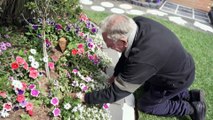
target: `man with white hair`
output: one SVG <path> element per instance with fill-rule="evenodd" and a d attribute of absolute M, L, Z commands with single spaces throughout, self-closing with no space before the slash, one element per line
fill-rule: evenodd
<path fill-rule="evenodd" d="M 169 29 L 157 22 L 147 18 L 139 16 L 132 19 L 124 15 L 118 15 L 114 14 L 107 17 L 100 25 L 102 32 L 103 39 L 108 47 L 122 53 L 121 57 L 115 67 L 113 76 L 109 80 L 111 87 L 98 91 L 94 91 L 90 93 L 80 94 L 72 93 L 72 96 L 76 96 L 86 103 L 91 104 L 111 103 L 121 99 L 133 93 L 141 86 L 143 86 L 143 92 L 137 106 L 140 111 L 150 114 L 161 116 L 183 116 L 190 115 L 193 120 L 205 120 L 206 107 L 203 94 L 200 90 L 194 90 L 188 91 L 188 89 L 194 80 L 195 72 L 195 65 L 192 56 L 184 49 L 179 40 Z"/>

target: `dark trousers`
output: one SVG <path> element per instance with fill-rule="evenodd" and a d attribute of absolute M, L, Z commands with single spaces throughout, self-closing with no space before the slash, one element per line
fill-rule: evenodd
<path fill-rule="evenodd" d="M 138 102 L 137 106 L 139 110 L 144 112 L 150 114 L 161 116 L 183 116 L 188 115 L 192 113 L 192 107 L 190 103 L 188 102 L 190 97 L 189 92 L 187 88 L 182 89 L 173 91 L 171 90 L 166 90 L 160 89 L 156 87 L 151 85 L 148 86 L 147 87 L 145 83 L 144 88 L 146 88 L 139 101 Z"/>

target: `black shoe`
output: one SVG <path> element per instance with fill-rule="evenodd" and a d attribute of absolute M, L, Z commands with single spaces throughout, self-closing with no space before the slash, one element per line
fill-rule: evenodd
<path fill-rule="evenodd" d="M 193 103 L 192 102 L 200 101 L 204 102 L 204 92 L 201 90 L 194 89 L 196 90 L 191 90 L 189 91 L 190 97 L 189 102 Z"/>
<path fill-rule="evenodd" d="M 206 112 L 206 107 L 205 102 L 193 102 L 191 103 L 194 109 L 194 113 L 190 115 L 191 119 L 194 120 L 205 120 Z"/>

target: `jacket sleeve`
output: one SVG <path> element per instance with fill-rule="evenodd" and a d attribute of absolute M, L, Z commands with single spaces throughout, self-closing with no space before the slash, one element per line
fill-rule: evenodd
<path fill-rule="evenodd" d="M 129 95 L 130 94 L 132 93 L 125 91 L 124 91 L 120 89 L 113 83 L 112 84 L 109 88 L 108 88 L 98 91 L 94 91 L 90 93 L 86 93 L 85 95 L 85 99 L 84 97 L 86 103 L 91 104 L 95 104 L 110 103 L 114 102 L 123 98 Z"/>

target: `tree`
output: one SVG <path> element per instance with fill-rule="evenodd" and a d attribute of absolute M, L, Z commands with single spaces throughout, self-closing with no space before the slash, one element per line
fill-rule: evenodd
<path fill-rule="evenodd" d="M 26 18 L 30 17 L 31 13 L 29 9 L 25 8 L 24 4 L 25 5 L 28 1 L 29 2 L 34 0 L 0 0 L 0 25 L 16 24 L 16 25 L 21 23 L 23 20 L 22 13 Z"/>

